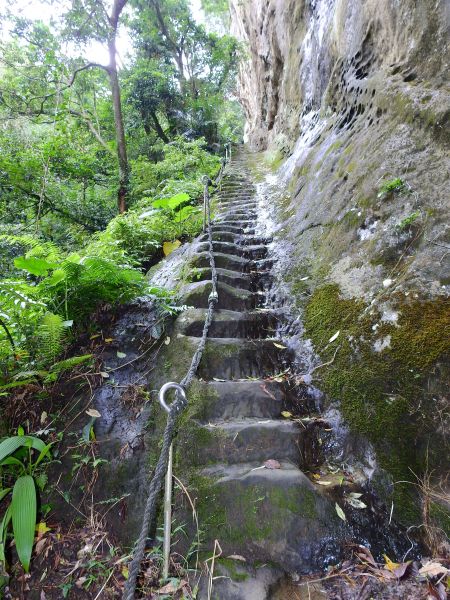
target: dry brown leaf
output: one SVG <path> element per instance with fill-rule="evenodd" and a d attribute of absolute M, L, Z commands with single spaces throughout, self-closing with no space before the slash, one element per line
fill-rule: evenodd
<path fill-rule="evenodd" d="M 425 564 L 419 569 L 419 575 L 430 577 L 441 575 L 450 574 L 450 570 L 444 567 L 441 563 L 430 561 Z"/>
<path fill-rule="evenodd" d="M 173 582 L 170 582 L 164 586 L 158 590 L 157 589 L 156 594 L 161 595 L 174 593 L 178 590 L 178 586 L 174 586 Z"/>

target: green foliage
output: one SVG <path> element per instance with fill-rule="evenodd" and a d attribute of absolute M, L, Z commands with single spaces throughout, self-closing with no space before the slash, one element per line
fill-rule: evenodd
<path fill-rule="evenodd" d="M 46 313 L 40 321 L 37 331 L 37 340 L 41 361 L 44 363 L 53 362 L 60 353 L 62 349 L 65 334 L 65 330 L 63 318 L 59 315 L 51 313 Z"/>
<path fill-rule="evenodd" d="M 11 524 L 17 553 L 25 572 L 29 571 L 30 562 L 34 539 L 37 516 L 37 496 L 36 485 L 38 481 L 44 481 L 40 476 L 40 465 L 50 454 L 50 447 L 37 437 L 18 435 L 3 440 L 0 444 L 0 475 L 1 479 L 0 496 L 0 502 L 9 499 L 9 503 L 4 513 L 3 519 L 0 525 L 0 571 L 3 575 L 6 571 L 5 545 L 8 531 Z M 7 486 L 3 485 L 6 480 Z M 9 484 L 14 481 L 13 486 Z"/>
<path fill-rule="evenodd" d="M 406 217 L 396 225 L 396 231 L 400 233 L 409 230 L 413 224 L 414 223 L 419 219 L 421 215 L 419 211 L 415 211 Z"/>
<path fill-rule="evenodd" d="M 400 178 L 396 178 L 387 182 L 386 182 L 381 186 L 379 190 L 378 197 L 380 197 L 394 192 L 398 192 L 404 189 L 405 185 L 404 181 Z"/>

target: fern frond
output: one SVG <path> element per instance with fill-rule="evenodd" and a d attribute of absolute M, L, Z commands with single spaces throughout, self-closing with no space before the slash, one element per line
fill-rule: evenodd
<path fill-rule="evenodd" d="M 35 236 L 24 234 L 22 235 L 0 234 L 0 244 L 4 243 L 14 247 L 17 246 L 27 249 L 26 257 L 36 257 L 44 259 L 50 262 L 56 262 L 60 260 L 62 256 L 61 251 L 54 242 L 38 240 Z"/>
<path fill-rule="evenodd" d="M 93 354 L 85 354 L 87 355 L 75 356 L 71 357 L 57 362 L 52 365 L 49 370 L 50 373 L 60 373 L 66 370 L 71 369 L 81 364 L 91 361 Z"/>
<path fill-rule="evenodd" d="M 54 362 L 57 357 L 60 353 L 62 349 L 66 331 L 64 324 L 63 318 L 59 315 L 51 313 L 46 313 L 39 324 L 37 332 L 38 346 L 40 358 L 42 363 Z"/>

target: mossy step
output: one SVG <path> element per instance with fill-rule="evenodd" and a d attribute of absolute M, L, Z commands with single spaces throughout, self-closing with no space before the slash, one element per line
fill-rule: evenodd
<path fill-rule="evenodd" d="M 240 289 L 250 290 L 252 287 L 254 278 L 251 274 L 227 269 L 216 268 L 218 278 L 221 282 Z M 206 267 L 201 268 L 197 268 L 192 275 L 192 280 L 199 281 L 211 280 L 211 269 Z"/>
<path fill-rule="evenodd" d="M 216 220 L 216 222 L 220 222 L 225 219 L 236 221 L 246 220 L 251 219 L 257 219 L 257 213 L 255 209 L 251 210 L 247 210 L 243 208 L 240 210 L 236 210 L 234 207 L 233 209 L 221 211 Z"/>
<path fill-rule="evenodd" d="M 219 198 L 219 207 L 222 209 L 226 208 L 228 209 L 235 208 L 246 209 L 248 208 L 253 210 L 257 208 L 258 204 L 258 201 L 250 197 L 233 197 L 233 199 L 227 198 L 228 199 Z"/>
<path fill-rule="evenodd" d="M 216 253 L 227 254 L 235 256 L 240 256 L 252 260 L 258 260 L 267 256 L 267 249 L 265 245 L 242 245 L 234 241 L 233 242 L 223 241 L 213 241 L 213 252 Z M 202 242 L 198 246 L 198 251 L 205 252 L 209 250 L 209 246 L 208 242 Z"/>
<path fill-rule="evenodd" d="M 254 228 L 247 227 L 244 231 L 239 225 L 235 224 L 229 224 L 220 223 L 216 224 L 212 224 L 211 228 L 212 232 L 219 231 L 224 231 L 229 232 L 246 235 L 253 235 L 255 232 Z"/>
<path fill-rule="evenodd" d="M 239 272 L 242 273 L 248 273 L 256 268 L 254 262 L 245 258 L 221 253 L 214 253 L 215 265 L 216 267 Z M 210 267 L 210 259 L 209 252 L 199 252 L 192 260 L 192 267 L 201 268 Z"/>
<path fill-rule="evenodd" d="M 227 225 L 233 225 L 241 227 L 242 229 L 246 229 L 246 227 L 254 227 L 256 220 L 256 216 L 252 218 L 245 216 L 245 217 L 233 215 L 221 215 L 220 218 L 215 219 L 215 223 L 222 226 Z"/>
<path fill-rule="evenodd" d="M 196 381 L 193 392 L 193 396 L 197 404 L 197 408 L 193 415 L 199 421 L 207 422 L 213 419 L 221 418 L 225 419 L 253 417 L 258 418 L 275 418 L 280 416 L 285 398 L 285 388 L 284 383 L 260 379 L 250 381 L 214 381 L 208 382 Z"/>
<path fill-rule="evenodd" d="M 229 338 L 234 337 L 238 338 L 257 339 L 273 337 L 276 328 L 277 320 L 275 314 L 270 310 L 246 312 L 235 311 L 224 309 L 214 310 L 212 322 L 209 329 L 208 337 L 213 337 L 220 338 L 225 337 Z M 183 312 L 177 319 L 177 330 L 186 335 L 195 336 L 201 336 L 203 330 L 207 309 L 190 309 Z"/>
<path fill-rule="evenodd" d="M 262 245 L 252 245 L 242 246 L 238 244 L 234 243 L 226 242 L 213 242 L 213 252 L 220 252 L 226 254 L 230 254 L 252 259 L 256 259 L 265 258 L 267 255 L 267 250 L 266 246 Z"/>
<path fill-rule="evenodd" d="M 227 308 L 231 310 L 242 311 L 250 310 L 256 308 L 259 299 L 258 295 L 246 289 L 240 289 L 219 281 L 217 287 L 219 299 L 216 308 Z M 180 294 L 180 303 L 197 308 L 207 308 L 209 296 L 212 290 L 212 281 L 205 280 L 191 283 L 183 287 Z"/>
<path fill-rule="evenodd" d="M 240 231 L 233 232 L 225 231 L 216 231 L 212 232 L 212 236 L 213 242 L 220 242 L 239 243 L 242 245 L 256 245 L 259 243 L 264 244 L 266 240 L 265 238 L 260 238 L 250 235 L 244 234 Z M 197 238 L 202 242 L 207 242 L 209 238 L 207 233 Z"/>
<path fill-rule="evenodd" d="M 194 466 L 207 465 L 215 463 L 230 464 L 257 462 L 261 465 L 267 460 L 290 461 L 296 466 L 300 460 L 299 442 L 302 431 L 294 422 L 283 420 L 246 418 L 227 421 L 216 421 L 197 426 L 191 422 L 191 426 L 181 430 L 177 444 L 180 455 L 179 465 Z"/>
<path fill-rule="evenodd" d="M 208 338 L 205 350 L 198 371 L 198 377 L 205 380 L 220 379 L 228 380 L 252 378 L 264 378 L 273 375 L 281 370 L 281 365 L 289 354 L 287 349 L 276 346 L 277 340 L 249 340 L 237 338 Z"/>
<path fill-rule="evenodd" d="M 198 520 L 203 526 L 203 548 L 211 551 L 215 540 L 219 540 L 223 555 L 242 555 L 251 563 L 261 562 L 279 566 L 286 571 L 309 573 L 323 568 L 324 560 L 333 557 L 334 563 L 340 559 L 340 548 L 344 539 L 351 536 L 350 527 L 340 520 L 336 513 L 334 503 L 318 492 L 306 476 L 289 462 L 281 462 L 281 469 L 259 468 L 259 462 L 247 464 L 217 465 L 204 469 L 192 469 L 185 481 L 196 500 Z M 187 522 L 187 544 L 195 537 L 195 527 L 190 527 L 190 510 L 186 502 L 186 510 L 177 517 L 182 522 Z"/>

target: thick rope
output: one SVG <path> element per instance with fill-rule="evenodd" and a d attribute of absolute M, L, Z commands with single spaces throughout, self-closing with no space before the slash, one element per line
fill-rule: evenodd
<path fill-rule="evenodd" d="M 175 426 L 178 415 L 185 407 L 185 403 L 177 393 L 175 401 L 171 404 L 163 437 L 163 442 L 159 458 L 152 478 L 149 485 L 147 499 L 140 534 L 137 540 L 132 560 L 129 566 L 129 575 L 125 585 L 122 600 L 134 600 L 137 581 L 145 551 L 146 542 L 150 525 L 155 516 L 158 497 L 167 469 L 169 453 L 169 449 L 175 434 Z M 217 284 L 217 274 L 214 257 L 211 224 L 210 199 L 208 188 L 212 181 L 205 177 L 205 207 L 209 248 L 209 258 L 211 269 L 211 276 L 212 290 L 208 299 L 208 309 L 200 341 L 192 359 L 190 367 L 185 376 L 180 383 L 184 388 L 188 387 L 195 375 L 201 360 L 206 344 L 209 329 L 213 316 L 214 308 L 218 301 Z M 223 175 L 223 164 L 219 175 Z"/>

